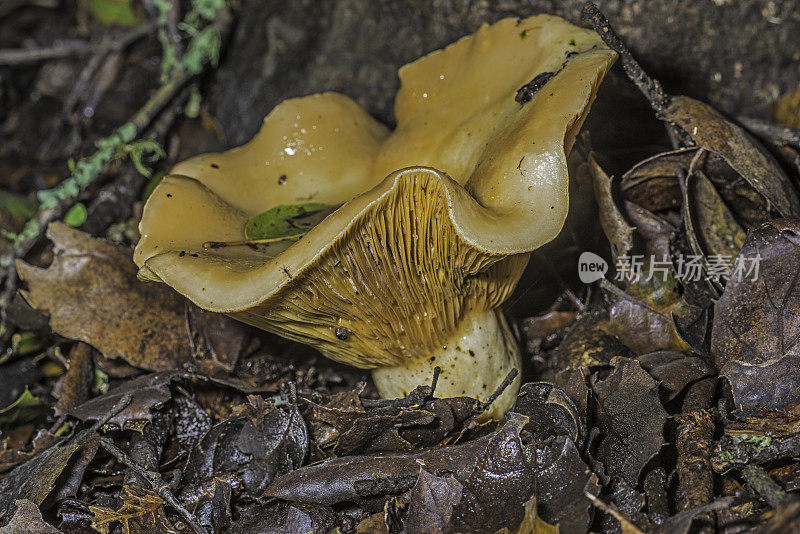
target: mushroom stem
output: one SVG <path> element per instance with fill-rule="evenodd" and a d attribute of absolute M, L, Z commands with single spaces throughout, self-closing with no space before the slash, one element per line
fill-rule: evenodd
<path fill-rule="evenodd" d="M 436 366 L 441 367 L 441 374 L 437 383 L 436 396 L 441 398 L 467 396 L 486 401 L 513 368 L 520 370 L 522 362 L 518 346 L 501 311 L 497 309 L 471 312 L 462 318 L 459 325 L 442 348 L 431 353 L 429 357 L 412 361 L 400 366 L 376 368 L 372 373 L 375 384 L 381 396 L 388 399 L 402 397 L 419 385 L 430 382 Z M 486 415 L 500 419 L 514 403 L 520 384 L 520 374 L 487 410 Z"/>

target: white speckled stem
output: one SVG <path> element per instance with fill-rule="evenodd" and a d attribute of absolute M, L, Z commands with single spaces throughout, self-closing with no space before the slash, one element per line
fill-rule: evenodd
<path fill-rule="evenodd" d="M 429 357 L 410 362 L 404 366 L 378 368 L 373 370 L 373 378 L 380 395 L 385 398 L 403 397 L 419 385 L 430 384 L 436 365 L 442 369 L 434 396 L 441 398 L 463 396 L 469 396 L 484 401 L 493 393 L 512 369 L 517 368 L 520 373 L 514 381 L 492 405 L 486 413 L 499 420 L 513 404 L 520 386 L 521 364 L 521 358 L 518 346 L 500 310 L 488 310 L 469 314 L 463 318 L 458 329 L 440 350 L 434 351 Z"/>

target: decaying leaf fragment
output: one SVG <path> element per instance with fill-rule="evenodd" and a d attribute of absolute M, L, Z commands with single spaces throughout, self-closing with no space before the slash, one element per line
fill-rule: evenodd
<path fill-rule="evenodd" d="M 161 406 L 172 397 L 169 387 L 172 381 L 176 380 L 182 373 L 175 371 L 163 371 L 165 372 L 147 374 L 125 382 L 114 388 L 105 394 L 91 399 L 67 411 L 67 413 L 83 421 L 99 420 L 107 413 L 127 394 L 131 394 L 132 398 L 127 406 L 108 420 L 108 424 L 115 425 L 120 428 L 125 428 L 127 423 L 137 421 L 141 423 L 152 421 L 153 417 L 151 410 Z"/>
<path fill-rule="evenodd" d="M 677 332 L 674 319 L 688 313 L 689 307 L 678 292 L 678 285 L 672 273 L 668 271 L 664 273 L 644 273 L 624 291 L 604 279 L 600 281 L 609 308 L 608 313 L 607 329 L 619 337 L 622 342 L 638 354 L 643 354 L 659 350 L 682 350 L 689 348 Z"/>
<path fill-rule="evenodd" d="M 743 270 L 741 278 L 732 276 L 715 308 L 715 320 L 712 332 L 711 351 L 720 372 L 729 382 L 737 414 L 747 421 L 769 426 L 776 425 L 785 429 L 796 428 L 800 414 L 800 305 L 800 225 L 797 220 L 783 219 L 765 224 L 750 233 L 737 259 Z"/>
<path fill-rule="evenodd" d="M 608 176 L 596 160 L 594 154 L 589 154 L 588 164 L 592 178 L 595 194 L 599 208 L 600 222 L 604 232 L 612 246 L 614 257 L 626 256 L 633 247 L 634 229 L 627 221 L 615 202 L 613 195 L 613 177 Z"/>
<path fill-rule="evenodd" d="M 142 284 L 138 281 L 135 267 L 127 250 L 56 222 L 48 227 L 47 234 L 54 244 L 54 262 L 45 270 L 19 261 L 17 266 L 20 276 L 29 286 L 23 295 L 32 306 L 49 315 L 52 329 L 65 337 L 83 341 L 99 350 L 109 359 L 120 358 L 141 369 L 156 371 L 176 369 L 183 363 L 188 362 L 191 354 L 186 332 L 184 302 L 180 297 L 160 286 Z"/>
<path fill-rule="evenodd" d="M 416 483 L 409 493 L 408 497 L 409 501 L 407 513 L 404 523 L 406 530 L 423 534 L 435 534 L 444 531 L 451 521 L 454 506 L 462 500 L 463 486 L 453 475 L 445 477 L 431 474 L 422 467 Z"/>
<path fill-rule="evenodd" d="M 511 412 L 504 426 L 491 434 L 463 444 L 430 449 L 421 452 L 389 455 L 341 457 L 294 471 L 276 480 L 264 495 L 296 502 L 319 503 L 330 505 L 343 502 L 364 502 L 371 498 L 400 494 L 409 490 L 425 497 L 427 504 L 413 500 L 408 511 L 410 524 L 418 525 L 427 521 L 442 525 L 440 532 L 493 532 L 508 526 L 515 528 L 523 518 L 525 505 L 538 489 L 539 512 L 545 521 L 565 525 L 563 532 L 584 531 L 591 522 L 590 505 L 584 494 L 599 494 L 600 486 L 568 436 L 532 443 L 523 442 L 522 437 L 528 418 Z M 420 478 L 420 465 L 428 474 Z"/>
<path fill-rule="evenodd" d="M 700 258 L 706 271 L 717 288 L 722 288 L 721 281 L 727 280 L 732 267 L 729 263 L 738 253 L 745 240 L 746 234 L 732 214 L 708 177 L 701 170 L 694 170 L 686 179 L 685 185 L 683 213 L 687 236 L 694 253 Z M 721 258 L 726 261 L 715 261 Z"/>
<path fill-rule="evenodd" d="M 74 345 L 69 354 L 68 366 L 67 371 L 54 390 L 54 394 L 58 397 L 58 402 L 54 407 L 55 415 L 60 416 L 76 406 L 87 400 L 93 378 L 92 349 L 87 344 L 79 342 Z"/>
<path fill-rule="evenodd" d="M 536 483 L 537 459 L 535 453 L 524 446 L 520 437 L 520 432 L 527 421 L 526 417 L 510 414 L 507 418 L 506 424 L 491 438 L 484 453 L 478 456 L 470 475 L 462 479 L 461 500 L 455 505 L 450 530 L 456 532 L 478 531 L 493 532 L 509 524 L 517 524 L 522 520 L 523 506 L 536 491 Z"/>
<path fill-rule="evenodd" d="M 25 499 L 21 499 L 15 502 L 16 507 L 16 511 L 10 521 L 4 526 L 0 528 L 0 534 L 60 534 L 60 531 L 43 520 L 41 512 L 36 504 L 29 500 Z"/>
<path fill-rule="evenodd" d="M 788 177 L 774 159 L 762 146 L 743 129 L 725 118 L 717 111 L 709 105 L 685 96 L 671 96 L 665 111 L 666 119 L 681 128 L 697 145 L 721 156 L 746 180 L 774 206 L 780 214 L 786 217 L 800 217 L 800 198 Z"/>
<path fill-rule="evenodd" d="M 660 386 L 666 395 L 667 400 L 671 400 L 680 394 L 689 384 L 704 378 L 714 376 L 715 372 L 711 365 L 701 358 L 690 353 L 674 351 L 657 351 L 637 357 L 640 364 L 650 375 L 658 381 Z"/>
<path fill-rule="evenodd" d="M 337 526 L 340 522 L 338 517 L 329 507 L 278 502 L 267 506 L 256 505 L 245 508 L 227 532 L 239 534 L 306 534 L 310 533 L 331 534 L 341 534 L 342 532 Z M 366 531 L 365 534 L 389 534 L 388 530 L 381 531 Z"/>
<path fill-rule="evenodd" d="M 534 382 L 524 384 L 521 389 L 512 411 L 527 416 L 529 421 L 524 428 L 533 434 L 534 438 L 543 440 L 552 437 L 567 436 L 581 448 L 586 432 L 586 422 L 583 415 L 574 402 L 561 387 L 547 382 Z"/>
<path fill-rule="evenodd" d="M 80 484 L 83 471 L 95 453 L 99 444 L 97 433 L 93 430 L 85 430 L 65 444 L 53 446 L 37 456 L 18 466 L 0 481 L 0 521 L 4 521 L 13 513 L 16 500 L 26 499 L 40 506 L 51 493 L 68 494 Z M 59 479 L 63 481 L 60 485 L 56 483 Z M 65 472 L 68 476 L 64 477 Z"/>
<path fill-rule="evenodd" d="M 404 452 L 458 441 L 464 437 L 468 423 L 473 423 L 468 428 L 472 431 L 478 431 L 473 420 L 480 414 L 481 404 L 469 397 L 435 398 L 431 386 L 424 385 L 416 388 L 406 397 L 392 401 L 370 401 L 366 409 L 359 396 L 363 388 L 333 395 L 319 403 L 312 400 L 304 400 L 304 414 L 308 420 L 312 437 L 323 452 L 336 456 L 382 452 Z"/>
<path fill-rule="evenodd" d="M 592 368 L 609 366 L 613 358 L 620 355 L 633 357 L 635 353 L 621 341 L 617 335 L 608 331 L 607 325 L 608 319 L 606 314 L 599 312 L 585 314 L 578 319 L 565 336 L 563 341 L 554 352 L 555 368 L 560 369 L 580 370 L 582 368 Z"/>
<path fill-rule="evenodd" d="M 697 150 L 695 147 L 657 154 L 638 163 L 622 175 L 620 182 L 620 193 L 624 199 L 652 212 L 657 212 L 663 210 L 678 208 L 681 203 L 681 192 L 677 174 L 688 168 Z"/>
<path fill-rule="evenodd" d="M 217 479 L 227 481 L 237 493 L 242 492 L 254 497 L 259 497 L 275 478 L 300 467 L 308 451 L 308 436 L 306 426 L 296 406 L 292 405 L 277 407 L 256 396 L 249 396 L 247 405 L 240 408 L 234 416 L 213 426 L 206 434 L 190 451 L 185 470 L 186 485 L 181 496 L 187 502 L 195 502 L 206 493 L 213 493 L 212 489 Z"/>
<path fill-rule="evenodd" d="M 580 453 L 571 439 L 562 436 L 551 441 L 548 446 L 537 447 L 536 462 L 538 468 L 537 483 L 537 502 L 540 516 L 547 522 L 558 526 L 562 533 L 587 531 L 594 517 L 589 496 L 599 495 L 601 486 L 596 475 L 591 471 L 582 458 Z"/>
<path fill-rule="evenodd" d="M 125 485 L 121 497 L 122 503 L 117 510 L 101 506 L 89 506 L 93 514 L 92 527 L 103 534 L 109 534 L 111 524 L 119 523 L 122 527 L 124 534 L 169 533 L 174 533 L 178 532 L 169 522 L 165 514 L 163 506 L 164 501 L 156 492 L 133 485 Z"/>
<path fill-rule="evenodd" d="M 649 461 L 660 451 L 664 444 L 663 428 L 667 418 L 667 413 L 660 402 L 658 394 L 658 384 L 639 364 L 636 360 L 625 358 L 617 358 L 613 361 L 614 371 L 604 379 L 592 378 L 592 388 L 597 398 L 598 410 L 598 425 L 605 435 L 597 450 L 597 456 L 604 464 L 608 472 L 623 479 L 632 487 L 638 486 L 640 472 Z"/>

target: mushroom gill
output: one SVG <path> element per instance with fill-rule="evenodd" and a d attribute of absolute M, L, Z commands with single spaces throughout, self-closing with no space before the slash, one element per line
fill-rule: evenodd
<path fill-rule="evenodd" d="M 133 256 L 144 279 L 163 281 L 203 308 L 228 314 L 250 324 L 311 345 L 332 359 L 372 370 L 380 394 L 395 397 L 430 379 L 434 365 L 443 367 L 437 391 L 440 396 L 469 395 L 485 401 L 512 368 L 521 366 L 519 351 L 498 307 L 510 295 L 527 263 L 530 252 L 554 238 L 562 227 L 568 208 L 566 156 L 590 106 L 598 86 L 616 56 L 594 34 L 555 17 L 537 16 L 522 20 L 504 19 L 402 68 L 396 103 L 397 128 L 391 133 L 346 96 L 328 93 L 284 101 L 268 115 L 259 134 L 248 144 L 221 154 L 202 155 L 176 165 L 148 199 L 140 226 L 142 237 Z M 209 247 L 203 243 L 243 241 L 248 220 L 274 207 L 307 203 L 342 205 L 299 239 L 277 241 L 256 252 L 247 246 Z M 518 382 L 494 403 L 492 415 L 501 415 L 515 399 Z"/>

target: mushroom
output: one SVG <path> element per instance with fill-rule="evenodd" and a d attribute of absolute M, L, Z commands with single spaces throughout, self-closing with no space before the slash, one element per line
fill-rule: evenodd
<path fill-rule="evenodd" d="M 227 314 L 252 325 L 313 346 L 332 359 L 372 371 L 377 390 L 385 398 L 399 397 L 431 379 L 435 365 L 442 369 L 437 389 L 438 396 L 471 396 L 485 401 L 513 368 L 522 367 L 518 347 L 499 308 L 513 290 L 527 264 L 529 253 L 557 236 L 568 210 L 568 177 L 566 157 L 602 79 L 616 57 L 594 34 L 555 17 L 542 15 L 524 19 L 504 19 L 400 69 L 401 86 L 395 104 L 397 127 L 391 133 L 345 95 L 327 93 L 286 100 L 269 113 L 258 135 L 248 144 L 224 153 L 202 155 L 176 165 L 149 197 L 140 226 L 142 236 L 133 255 L 142 279 L 165 282 L 202 308 Z M 247 244 L 247 222 L 272 208 L 309 203 L 340 206 L 302 236 Z M 490 415 L 500 417 L 513 402 L 520 383 L 518 378 L 492 405 Z"/>

